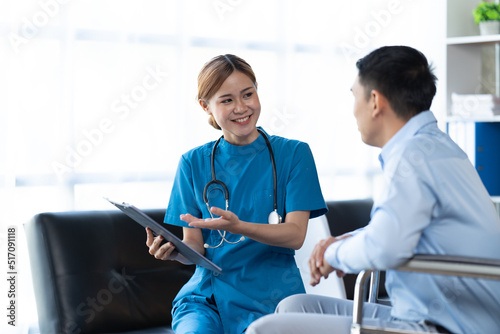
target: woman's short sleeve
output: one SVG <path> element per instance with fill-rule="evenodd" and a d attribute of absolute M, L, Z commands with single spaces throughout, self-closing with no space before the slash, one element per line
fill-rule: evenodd
<path fill-rule="evenodd" d="M 189 213 L 196 217 L 201 217 L 201 213 L 196 203 L 196 201 L 193 183 L 193 175 L 192 166 L 185 156 L 182 156 L 179 162 L 174 181 L 164 221 L 165 223 L 187 227 L 189 225 L 178 217 L 182 214 Z"/>
<path fill-rule="evenodd" d="M 286 212 L 299 211 L 305 210 L 310 211 L 310 218 L 314 218 L 322 215 L 327 212 L 326 204 L 322 194 L 316 167 L 312 153 L 308 144 L 301 142 L 297 147 L 292 158 L 292 166 L 286 186 L 286 197 L 285 206 Z"/>

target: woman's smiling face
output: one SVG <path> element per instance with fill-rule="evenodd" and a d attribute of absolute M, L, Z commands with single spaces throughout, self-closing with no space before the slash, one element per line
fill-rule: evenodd
<path fill-rule="evenodd" d="M 204 107 L 206 112 L 213 115 L 217 123 L 221 127 L 226 141 L 235 145 L 245 145 L 249 144 L 258 138 L 259 134 L 256 127 L 257 122 L 260 115 L 261 107 L 256 87 L 251 79 L 246 75 L 238 71 L 234 71 L 224 82 L 220 88 L 208 102 Z"/>

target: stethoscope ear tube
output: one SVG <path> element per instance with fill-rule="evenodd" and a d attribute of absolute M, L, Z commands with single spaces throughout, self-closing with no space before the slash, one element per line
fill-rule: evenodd
<path fill-rule="evenodd" d="M 211 185 L 216 184 L 220 185 L 223 189 L 223 195 L 226 202 L 226 209 L 227 211 L 229 200 L 229 192 L 226 185 L 221 181 L 219 180 L 214 179 L 209 182 L 206 185 L 203 192 L 203 198 L 204 202 L 208 205 L 209 201 L 208 200 L 208 190 Z"/>
<path fill-rule="evenodd" d="M 268 147 L 269 152 L 272 165 L 273 175 L 273 181 L 274 199 L 273 208 L 274 210 L 270 215 L 274 212 L 279 218 L 279 223 L 281 223 L 282 217 L 278 214 L 277 209 L 277 175 L 275 162 L 273 150 L 269 140 L 267 136 L 262 130 L 258 129 L 257 129 L 262 135 L 265 140 Z"/>
<path fill-rule="evenodd" d="M 211 157 L 211 172 L 212 180 L 205 185 L 203 193 L 203 199 L 207 206 L 208 208 L 208 202 L 209 204 L 208 197 L 208 190 L 211 185 L 216 184 L 220 185 L 223 189 L 223 192 L 224 198 L 226 202 L 226 210 L 228 209 L 229 197 L 229 192 L 226 185 L 223 182 L 216 179 L 215 170 L 215 161 L 214 163 L 215 157 L 216 149 L 220 141 L 224 136 L 221 136 L 216 142 L 213 147 Z"/>

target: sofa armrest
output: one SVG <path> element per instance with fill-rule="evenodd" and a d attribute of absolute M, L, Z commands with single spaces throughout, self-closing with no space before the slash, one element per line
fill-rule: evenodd
<path fill-rule="evenodd" d="M 172 301 L 179 290 L 191 276 L 195 266 L 186 266 L 174 261 L 160 261 L 151 256 L 145 244 L 146 234 L 144 229 L 121 212 L 117 211 L 91 211 L 48 213 L 39 214 L 25 225 L 36 302 L 39 315 L 39 326 L 42 334 L 103 333 L 110 332 L 119 333 L 156 327 L 169 328 L 171 323 L 171 315 Z M 164 210 L 146 210 L 147 214 L 157 221 L 163 221 Z M 182 227 L 168 226 L 175 233 L 182 237 Z"/>

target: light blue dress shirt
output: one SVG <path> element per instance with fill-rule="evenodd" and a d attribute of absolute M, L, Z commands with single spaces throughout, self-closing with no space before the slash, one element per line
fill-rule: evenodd
<path fill-rule="evenodd" d="M 465 154 L 447 135 L 438 129 L 436 120 L 431 111 L 425 111 L 415 116 L 385 144 L 379 157 L 382 167 L 386 184 L 383 194 L 374 203 L 369 224 L 365 228 L 352 232 L 353 236 L 333 244 L 325 252 L 326 261 L 334 267 L 347 272 L 358 272 L 364 269 L 374 268 L 383 270 L 396 267 L 416 253 L 467 256 L 500 259 L 500 221 L 491 200 L 476 171 Z M 411 273 L 387 270 L 386 289 L 393 305 L 392 316 L 398 319 L 413 321 L 427 320 L 441 325 L 455 333 L 500 333 L 500 282 L 496 281 Z"/>
<path fill-rule="evenodd" d="M 246 238 L 237 244 L 222 243 L 220 247 L 206 249 L 205 256 L 223 269 L 223 275 L 218 275 L 198 266 L 194 274 L 178 294 L 173 303 L 173 327 L 176 333 L 192 332 L 241 334 L 251 322 L 264 315 L 274 312 L 279 301 L 290 295 L 305 292 L 299 270 L 295 262 L 293 249 L 271 246 Z M 215 157 L 215 171 L 217 179 L 225 183 L 229 191 L 229 210 L 235 213 L 243 221 L 266 224 L 274 203 L 273 172 L 269 152 L 265 141 L 261 134 L 253 143 L 243 146 L 235 146 L 222 139 L 218 145 Z M 278 212 L 284 217 L 287 212 L 309 210 L 311 219 L 327 212 L 321 191 L 315 163 L 309 146 L 305 143 L 276 136 L 268 136 L 275 156 L 277 176 L 277 197 Z M 210 159 L 214 141 L 192 150 L 183 155 L 179 164 L 165 218 L 165 223 L 189 227 L 178 218 L 180 214 L 188 213 L 201 218 L 211 218 L 203 199 L 203 189 L 211 179 Z M 215 247 L 222 241 L 219 232 L 202 228 L 203 241 Z M 209 193 L 210 206 L 225 207 L 221 191 L 215 190 Z M 224 238 L 235 243 L 242 237 L 228 232 Z"/>

